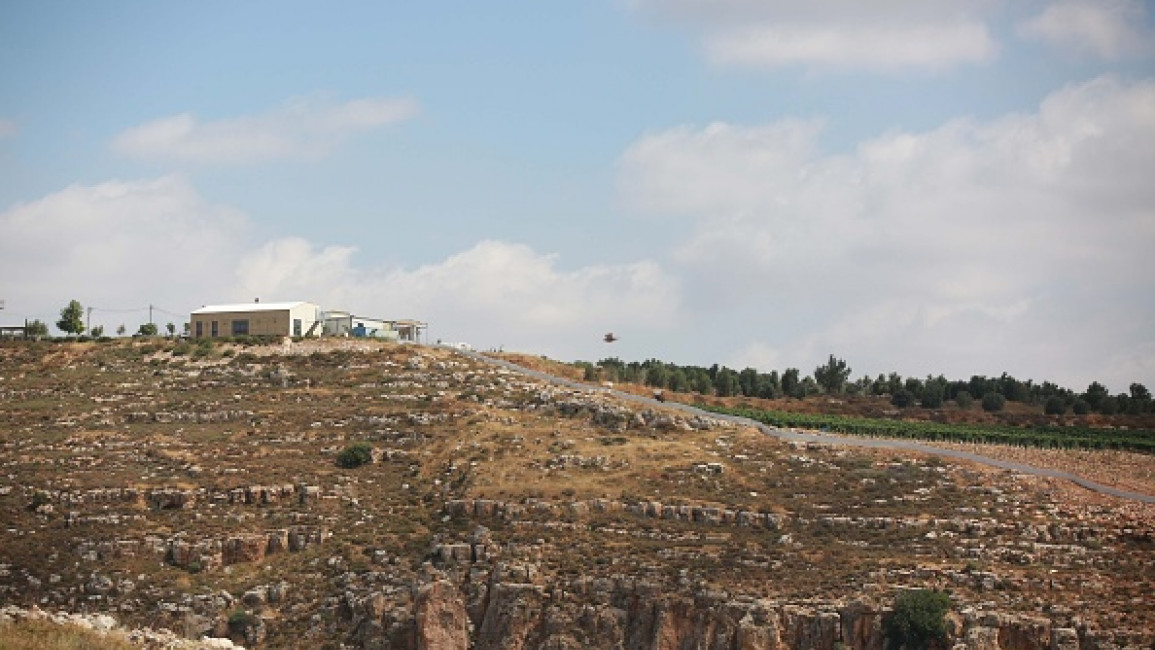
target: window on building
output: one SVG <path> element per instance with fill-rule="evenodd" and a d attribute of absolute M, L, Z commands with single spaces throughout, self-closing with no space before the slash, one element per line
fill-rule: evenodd
<path fill-rule="evenodd" d="M 249 322 L 246 318 L 242 320 L 236 320 L 232 321 L 232 336 L 244 336 L 249 334 Z"/>
<path fill-rule="evenodd" d="M 219 336 L 219 332 L 218 321 L 213 320 L 215 321 L 211 321 L 211 337 L 215 338 Z"/>
<path fill-rule="evenodd" d="M 293 336 L 298 337 L 302 336 L 302 319 L 293 319 Z"/>
<path fill-rule="evenodd" d="M 203 321 L 196 321 L 195 326 L 195 335 L 197 339 L 203 337 Z"/>

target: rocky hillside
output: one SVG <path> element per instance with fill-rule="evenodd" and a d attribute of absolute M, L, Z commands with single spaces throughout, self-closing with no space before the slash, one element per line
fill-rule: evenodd
<path fill-rule="evenodd" d="M 949 590 L 948 645 L 1007 649 L 1151 647 L 1155 640 L 1155 512 L 1151 506 L 1088 494 L 1070 485 L 898 452 L 784 444 L 741 427 L 546 383 L 445 350 L 418 346 L 344 341 L 249 347 L 123 342 L 92 344 L 8 343 L 0 345 L 0 603 L 14 611 L 42 610 L 108 615 L 127 627 L 165 629 L 188 639 L 225 638 L 254 648 L 555 648 L 882 649 L 894 595 L 911 587 Z M 337 458 L 354 442 L 371 446 L 368 464 L 343 468 Z"/>

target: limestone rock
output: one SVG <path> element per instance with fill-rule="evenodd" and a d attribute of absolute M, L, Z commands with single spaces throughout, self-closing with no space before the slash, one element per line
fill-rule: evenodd
<path fill-rule="evenodd" d="M 447 581 L 440 580 L 422 586 L 418 591 L 415 603 L 416 633 L 416 646 L 418 650 L 467 650 L 470 646 L 470 622 L 466 614 L 464 602 L 460 594 L 453 584 Z"/>

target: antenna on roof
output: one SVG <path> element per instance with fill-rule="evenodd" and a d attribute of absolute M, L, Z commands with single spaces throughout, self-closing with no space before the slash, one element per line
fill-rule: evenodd
<path fill-rule="evenodd" d="M 258 297 L 254 299 L 255 304 L 256 303 L 259 303 L 259 297 Z"/>

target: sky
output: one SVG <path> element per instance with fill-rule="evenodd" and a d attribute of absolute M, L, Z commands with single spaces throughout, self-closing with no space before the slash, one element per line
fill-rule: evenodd
<path fill-rule="evenodd" d="M 1093 380 L 1125 393 L 1133 381 L 1155 388 L 1155 5 L 1138 0 L 811 0 L 529 0 L 325 3 L 282 1 L 172 3 L 0 2 L 0 325 L 55 321 L 71 299 L 90 309 L 90 325 L 134 330 L 149 319 L 179 326 L 201 305 L 302 300 L 371 317 L 426 320 L 430 339 L 590 362 L 609 357 L 810 373 L 833 353 L 860 375 L 1011 375 L 1083 390 Z"/>

